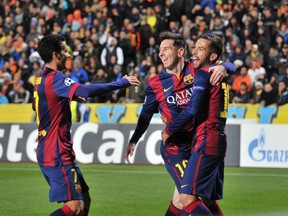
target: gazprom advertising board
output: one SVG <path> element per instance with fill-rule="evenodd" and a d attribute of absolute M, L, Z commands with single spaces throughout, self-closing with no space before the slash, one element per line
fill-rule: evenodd
<path fill-rule="evenodd" d="M 288 125 L 274 125 L 268 124 L 264 125 L 258 124 L 252 125 L 242 125 L 240 135 L 240 167 L 259 167 L 284 168 L 288 168 Z"/>

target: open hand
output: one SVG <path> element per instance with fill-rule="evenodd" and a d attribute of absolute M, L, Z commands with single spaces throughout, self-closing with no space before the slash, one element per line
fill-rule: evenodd
<path fill-rule="evenodd" d="M 129 165 L 130 164 L 131 164 L 129 157 L 129 156 L 132 157 L 134 152 L 135 148 L 136 145 L 133 143 L 129 143 L 127 147 L 126 146 L 125 158 Z"/>
<path fill-rule="evenodd" d="M 126 75 L 122 77 L 126 79 L 130 82 L 130 84 L 135 86 L 139 86 L 140 82 L 136 77 L 132 76 L 131 76 Z"/>
<path fill-rule="evenodd" d="M 210 82 L 212 85 L 216 85 L 220 84 L 220 83 L 223 79 L 228 77 L 229 76 L 224 67 L 225 66 L 219 65 L 212 67 L 209 68 L 208 72 L 212 73 L 211 77 L 210 78 Z"/>

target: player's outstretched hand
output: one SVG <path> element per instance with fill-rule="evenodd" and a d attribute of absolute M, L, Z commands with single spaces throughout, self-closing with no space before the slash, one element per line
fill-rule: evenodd
<path fill-rule="evenodd" d="M 220 84 L 220 83 L 223 79 L 228 77 L 228 75 L 225 69 L 222 65 L 216 65 L 218 66 L 210 67 L 208 71 L 208 72 L 212 73 L 211 77 L 210 78 L 210 82 L 212 85 L 216 85 Z"/>
<path fill-rule="evenodd" d="M 136 145 L 133 143 L 129 143 L 127 147 L 126 146 L 125 158 L 129 165 L 130 164 L 131 164 L 129 157 L 129 156 L 132 157 L 134 152 L 135 148 Z"/>
<path fill-rule="evenodd" d="M 126 79 L 130 82 L 130 84 L 135 86 L 139 86 L 140 82 L 137 78 L 133 76 L 129 76 L 126 75 L 122 77 Z"/>

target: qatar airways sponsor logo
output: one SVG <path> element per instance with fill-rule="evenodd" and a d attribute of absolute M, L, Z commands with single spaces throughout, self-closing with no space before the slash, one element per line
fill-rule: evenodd
<path fill-rule="evenodd" d="M 178 106 L 184 105 L 188 104 L 189 101 L 193 91 L 193 90 L 192 86 L 191 88 L 178 92 L 174 93 L 176 94 L 171 95 L 166 98 L 167 103 L 172 104 L 174 104 Z"/>

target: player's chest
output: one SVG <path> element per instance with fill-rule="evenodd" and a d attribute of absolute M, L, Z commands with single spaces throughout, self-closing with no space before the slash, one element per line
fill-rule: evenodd
<path fill-rule="evenodd" d="M 168 77 L 169 78 L 163 80 L 162 85 L 162 89 L 159 88 L 158 92 L 157 93 L 157 101 L 160 103 L 165 103 L 169 105 L 177 105 L 177 106 L 181 105 L 185 105 L 189 102 L 193 89 L 194 78 L 190 73 L 188 74 L 182 74 L 182 75 L 178 77 L 174 76 Z"/>

